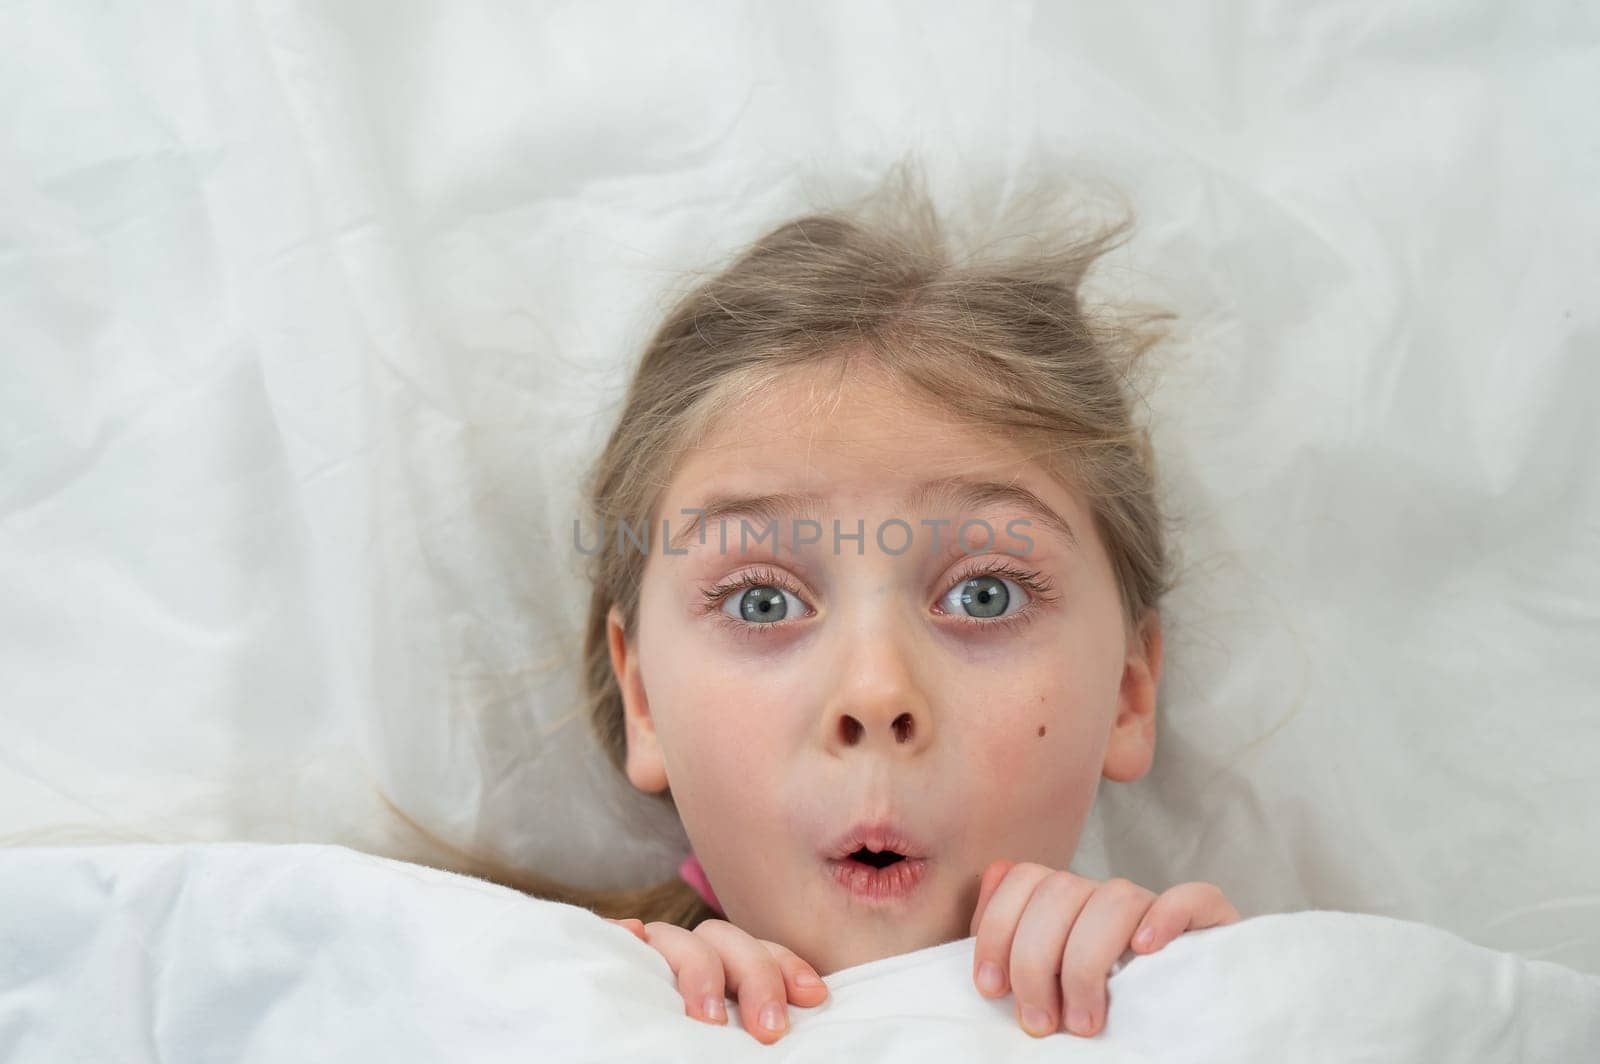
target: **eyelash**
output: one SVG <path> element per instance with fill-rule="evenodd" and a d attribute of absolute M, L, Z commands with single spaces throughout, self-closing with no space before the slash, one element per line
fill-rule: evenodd
<path fill-rule="evenodd" d="M 981 620 L 977 618 L 946 613 L 961 627 L 989 632 L 1015 631 L 1032 621 L 1042 605 L 1055 602 L 1054 585 L 1048 577 L 1007 563 L 976 563 L 969 564 L 949 585 L 941 600 L 956 586 L 980 576 L 1006 577 L 1026 589 L 1030 596 L 1029 604 L 1014 614 L 997 620 Z M 759 638 L 761 630 L 786 629 L 794 622 L 788 620 L 764 624 L 751 624 L 734 619 L 722 611 L 723 603 L 729 595 L 752 587 L 769 586 L 790 592 L 798 598 L 802 594 L 784 574 L 771 568 L 758 568 L 744 571 L 703 590 L 702 612 L 708 614 L 738 635 Z"/>

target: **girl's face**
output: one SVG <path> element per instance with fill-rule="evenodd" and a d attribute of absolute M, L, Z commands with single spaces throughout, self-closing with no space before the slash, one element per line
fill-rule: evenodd
<path fill-rule="evenodd" d="M 1153 624 L 1147 640 L 1126 640 L 1114 575 L 1085 506 L 1002 438 L 972 431 L 892 388 L 877 371 L 856 371 L 825 415 L 802 419 L 816 377 L 798 374 L 730 417 L 684 461 L 667 490 L 649 544 L 636 639 L 624 641 L 619 611 L 611 612 L 611 650 L 626 709 L 629 780 L 646 793 L 670 789 L 691 842 L 730 921 L 754 936 L 787 945 L 823 974 L 967 936 L 983 869 L 996 857 L 1067 867 L 1102 777 L 1131 781 L 1146 772 L 1152 755 L 1161 636 Z M 835 845 L 854 825 L 894 823 L 922 862 L 920 882 L 902 897 L 861 897 L 836 876 Z M 753 508 L 717 510 L 758 496 Z M 793 495 L 818 498 L 792 510 Z"/>

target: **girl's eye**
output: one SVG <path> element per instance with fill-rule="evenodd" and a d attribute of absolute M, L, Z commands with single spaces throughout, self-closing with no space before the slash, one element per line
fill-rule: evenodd
<path fill-rule="evenodd" d="M 794 612 L 797 617 L 805 608 L 794 594 L 774 585 L 757 584 L 748 586 L 739 594 L 727 596 L 722 608 L 725 614 L 752 624 L 765 624 L 781 621 L 790 615 L 789 599 L 795 602 Z"/>
<path fill-rule="evenodd" d="M 970 628 L 992 632 L 1027 624 L 1038 615 L 1038 605 L 1055 601 L 1050 579 L 1013 565 L 984 564 L 977 568 L 968 568 L 939 600 L 939 611 Z M 702 590 L 703 610 L 742 635 L 752 634 L 764 628 L 773 632 L 785 630 L 811 615 L 797 588 L 781 570 L 766 568 L 748 571 Z"/>
<path fill-rule="evenodd" d="M 942 606 L 948 613 L 983 619 L 1005 616 L 1011 604 L 1016 603 L 1018 608 L 1009 612 L 1014 613 L 1027 605 L 1026 594 L 1020 585 L 1008 579 L 994 575 L 979 575 L 961 581 L 947 593 L 942 601 Z"/>

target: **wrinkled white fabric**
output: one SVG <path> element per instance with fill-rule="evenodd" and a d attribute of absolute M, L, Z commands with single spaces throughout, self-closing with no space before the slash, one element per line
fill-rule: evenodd
<path fill-rule="evenodd" d="M 964 939 L 836 972 L 823 1005 L 791 1009 L 791 1030 L 771 1048 L 744 1033 L 736 1007 L 726 1028 L 687 1018 L 669 966 L 653 948 L 584 909 L 532 899 L 482 881 L 328 846 L 219 844 L 0 851 L 0 1059 L 17 1064 L 75 1059 L 146 1063 L 347 1060 L 419 1061 L 758 1060 L 894 1062 L 1036 1060 L 1103 1062 L 1464 1061 L 1566 1064 L 1600 1057 L 1600 978 L 1482 948 L 1435 928 L 1386 918 L 1321 911 L 1266 916 L 1181 937 L 1159 952 L 1129 960 L 1108 981 L 1108 1024 L 1091 1040 L 1062 1033 L 1036 1040 L 1017 1026 L 1014 998 L 984 1000 L 971 982 L 974 939 Z"/>
<path fill-rule="evenodd" d="M 1182 568 L 1169 605 L 1157 765 L 1146 781 L 1105 787 L 1075 868 L 1160 888 L 1188 879 L 1216 881 L 1247 915 L 1315 907 L 1425 921 L 1482 945 L 1600 973 L 1600 711 L 1600 122 L 1600 23 L 1591 4 L 1321 4 L 1276 0 L 1239 7 L 1042 3 L 500 4 L 284 0 L 86 4 L 20 0 L 0 10 L 0 841 L 333 841 L 384 854 L 448 861 L 454 848 L 604 887 L 670 876 L 687 843 L 668 813 L 635 794 L 596 752 L 582 714 L 578 654 L 586 591 L 571 543 L 580 471 L 606 436 L 639 348 L 684 278 L 828 191 L 854 196 L 905 150 L 920 152 L 946 204 L 987 203 L 1032 171 L 1083 173 L 1123 188 L 1141 224 L 1095 290 L 1171 308 L 1176 334 L 1148 406 Z"/>

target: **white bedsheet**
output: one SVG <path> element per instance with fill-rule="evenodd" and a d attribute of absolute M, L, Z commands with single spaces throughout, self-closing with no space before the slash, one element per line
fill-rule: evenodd
<path fill-rule="evenodd" d="M 1600 1059 L 1600 977 L 1481 948 L 1442 930 L 1381 917 L 1317 911 L 1265 916 L 1181 938 L 1156 955 L 1133 958 L 1111 976 L 1108 1025 L 1092 1040 L 1061 1033 L 1038 1041 L 1016 1026 L 1011 999 L 985 1001 L 971 984 L 972 938 L 835 972 L 824 1005 L 791 1011 L 792 1030 L 772 1048 L 743 1033 L 736 1009 L 726 1029 L 686 1018 L 668 966 L 648 945 L 581 908 L 535 900 L 479 880 L 324 845 L 214 844 L 0 850 L 0 1058 L 11 1064 L 79 1060 L 184 1064 L 200 1061 L 304 1061 L 855 1060 L 924 1064 L 938 1060 L 1063 1060 L 1093 1062 L 1285 1061 L 1572 1062 Z"/>

